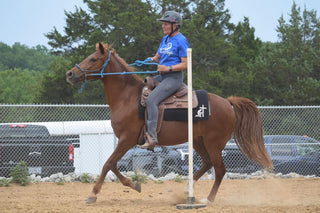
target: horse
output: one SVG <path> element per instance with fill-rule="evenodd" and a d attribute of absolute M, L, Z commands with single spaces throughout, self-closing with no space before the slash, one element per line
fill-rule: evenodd
<path fill-rule="evenodd" d="M 88 197 L 86 203 L 94 203 L 97 199 L 97 195 L 100 191 L 105 178 L 108 171 L 112 171 L 123 185 L 129 187 L 141 193 L 141 184 L 138 182 L 133 182 L 128 178 L 121 174 L 117 168 L 117 163 L 128 150 L 136 145 L 141 132 L 144 127 L 145 120 L 139 118 L 138 107 L 140 96 L 144 83 L 142 79 L 136 74 L 134 74 L 134 68 L 130 67 L 116 52 L 110 44 L 96 43 L 96 51 L 89 56 L 70 70 L 66 72 L 66 80 L 72 85 L 82 82 L 93 80 L 101 79 L 104 85 L 105 95 L 109 105 L 111 113 L 111 124 L 115 134 L 118 138 L 118 143 L 114 151 L 104 165 L 98 179 Z M 213 202 L 226 171 L 222 156 L 222 152 L 228 140 L 233 136 L 240 150 L 253 160 L 265 168 L 274 168 L 264 145 L 261 117 L 260 113 L 254 102 L 246 98 L 230 96 L 226 99 L 212 93 L 208 93 L 209 106 L 211 110 L 211 114 L 208 120 L 200 121 L 194 121 L 193 126 L 193 148 L 198 153 L 202 160 L 202 166 L 193 176 L 194 184 L 206 172 L 213 167 L 215 171 L 215 178 L 214 183 L 208 196 L 204 199 L 209 203 Z M 182 121 L 162 121 L 161 131 L 158 134 L 158 146 L 165 146 L 181 144 L 188 141 L 188 122 Z"/>

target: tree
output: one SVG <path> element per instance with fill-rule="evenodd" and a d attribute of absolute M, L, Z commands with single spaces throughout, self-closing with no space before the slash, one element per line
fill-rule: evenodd
<path fill-rule="evenodd" d="M 236 46 L 238 55 L 242 57 L 243 60 L 247 63 L 253 61 L 258 54 L 260 49 L 262 45 L 262 43 L 260 39 L 255 37 L 255 29 L 252 27 L 250 27 L 249 18 L 245 16 L 243 22 L 239 22 L 235 28 L 234 27 L 233 33 L 230 38 L 233 44 Z"/>
<path fill-rule="evenodd" d="M 244 23 L 240 22 L 237 27 L 230 23 L 230 15 L 228 10 L 224 8 L 224 0 L 217 1 L 194 1 L 197 6 L 193 12 L 191 18 L 187 21 L 182 30 L 189 36 L 190 45 L 193 49 L 193 66 L 194 84 L 195 88 L 201 88 L 225 97 L 227 96 L 234 95 L 250 97 L 250 89 L 252 78 L 253 80 L 249 65 L 250 60 L 253 60 L 261 45 L 261 41 L 254 36 L 254 29 L 250 27 L 248 18 L 245 19 Z"/>
<path fill-rule="evenodd" d="M 95 1 L 91 0 L 83 0 L 88 5 L 90 13 L 89 13 L 77 7 L 75 12 L 65 12 L 67 25 L 64 29 L 66 35 L 64 36 L 55 29 L 45 35 L 49 40 L 49 45 L 53 46 L 53 51 L 60 54 L 73 55 L 76 53 L 81 58 L 87 56 L 94 47 L 97 42 L 107 42 L 113 45 L 124 59 L 132 61 L 154 53 L 156 49 L 153 46 L 154 41 L 160 36 L 160 30 L 157 24 L 156 19 L 157 15 L 153 9 L 150 2 L 143 2 L 139 0 L 99 0 Z M 75 60 L 79 61 L 79 57 Z"/>
<path fill-rule="evenodd" d="M 36 93 L 36 103 L 48 103 L 61 104 L 74 103 L 73 92 L 74 89 L 66 82 L 65 73 L 68 68 L 66 67 L 70 67 L 70 61 L 65 61 L 62 57 L 58 57 L 52 64 L 50 68 L 52 72 L 46 72 L 44 75 L 40 85 L 41 89 Z"/>
<path fill-rule="evenodd" d="M 12 47 L 0 42 L 0 71 L 9 69 L 14 70 L 15 68 L 32 70 L 39 71 L 44 71 L 48 70 L 50 63 L 54 60 L 55 56 L 51 55 L 48 49 L 44 46 L 39 45 L 35 47 L 31 48 L 28 47 L 19 43 L 15 43 Z"/>
<path fill-rule="evenodd" d="M 53 46 L 53 52 L 64 56 L 74 64 L 80 62 L 94 51 L 97 42 L 107 42 L 113 46 L 121 56 L 128 62 L 139 59 L 141 60 L 156 53 L 157 46 L 154 46 L 155 42 L 161 39 L 161 31 L 159 24 L 156 20 L 157 15 L 152 7 L 150 2 L 143 2 L 139 0 L 99 0 L 95 1 L 89 0 L 85 0 L 89 8 L 89 13 L 80 8 L 76 8 L 75 12 L 65 12 L 67 25 L 64 29 L 66 35 L 63 35 L 54 28 L 51 32 L 45 34 L 49 40 L 49 45 Z M 83 94 L 79 96 L 76 90 L 73 90 L 73 102 L 79 103 L 83 102 L 98 103 L 106 99 L 100 99 L 103 92 L 99 83 L 91 83 L 87 85 Z M 56 81 L 51 84 L 57 84 L 61 83 L 59 79 L 63 79 L 64 75 L 60 74 L 61 78 L 52 78 L 49 80 Z M 62 89 L 61 94 L 56 96 L 62 96 L 66 95 Z M 85 98 L 84 93 L 92 98 Z M 73 67 L 69 66 L 64 72 Z M 46 97 L 43 93 L 42 97 Z"/>
<path fill-rule="evenodd" d="M 289 23 L 284 20 L 283 15 L 279 20 L 279 25 L 277 29 L 278 35 L 280 42 L 275 44 L 266 44 L 262 50 L 260 55 L 254 63 L 253 68 L 255 74 L 254 89 L 258 100 L 267 99 L 269 104 L 284 105 L 306 105 L 319 104 L 320 100 L 319 61 L 320 54 L 318 46 L 315 46 L 319 41 L 320 22 L 316 15 L 315 11 L 303 10 L 303 18 L 300 14 L 300 9 L 294 2 L 291 11 Z"/>
<path fill-rule="evenodd" d="M 49 44 L 53 47 L 53 51 L 69 59 L 73 64 L 81 61 L 93 51 L 96 42 L 105 41 L 111 44 L 128 63 L 154 55 L 163 36 L 161 25 L 157 18 L 160 18 L 164 11 L 175 10 L 182 14 L 183 20 L 181 31 L 188 39 L 193 52 L 193 63 L 194 87 L 205 89 L 223 96 L 236 95 L 250 97 L 250 90 L 253 78 L 249 65 L 250 60 L 253 60 L 261 42 L 254 35 L 254 29 L 250 27 L 249 19 L 245 19 L 243 23 L 239 23 L 237 27 L 230 23 L 230 15 L 228 10 L 224 8 L 224 0 L 194 0 L 190 1 L 164 0 L 149 1 L 135 0 L 85 0 L 89 8 L 89 13 L 77 7 L 75 12 L 66 12 L 66 19 L 65 36 L 55 29 L 47 34 Z M 82 97 L 74 93 L 74 102 L 79 102 Z M 88 95 L 92 97 L 96 94 L 89 90 Z M 100 100 L 90 99 L 96 102 Z"/>
<path fill-rule="evenodd" d="M 0 71 L 0 103 L 14 104 L 19 103 L 34 103 L 35 100 L 34 95 L 40 89 L 38 84 L 41 80 L 41 73 L 37 71 L 30 71 L 26 69 L 22 70 L 23 69 L 16 69 L 10 70 Z"/>

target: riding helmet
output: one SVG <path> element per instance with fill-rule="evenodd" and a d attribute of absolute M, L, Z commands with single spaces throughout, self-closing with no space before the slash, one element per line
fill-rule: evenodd
<path fill-rule="evenodd" d="M 159 21 L 163 21 L 173 23 L 177 23 L 178 26 L 181 27 L 182 21 L 181 15 L 178 13 L 174 11 L 166 11 L 163 15 L 159 20 Z"/>

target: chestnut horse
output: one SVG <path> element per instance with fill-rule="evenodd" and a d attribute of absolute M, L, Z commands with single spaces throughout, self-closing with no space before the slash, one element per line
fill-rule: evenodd
<path fill-rule="evenodd" d="M 107 173 L 110 169 L 117 176 L 122 184 L 138 191 L 141 192 L 141 187 L 140 183 L 134 182 L 120 173 L 117 168 L 117 163 L 126 152 L 131 148 L 136 145 L 145 121 L 138 116 L 138 103 L 144 81 L 135 74 L 118 75 L 116 72 L 133 72 L 133 69 L 107 44 L 98 43 L 96 46 L 96 51 L 79 64 L 66 73 L 66 78 L 68 82 L 72 84 L 101 78 L 104 85 L 105 94 L 111 111 L 111 123 L 115 134 L 118 138 L 118 145 L 110 157 L 105 163 L 100 176 L 88 198 L 86 203 L 92 203 L 96 201 L 97 195 L 101 189 L 103 183 Z M 213 166 L 215 170 L 215 178 L 213 186 L 206 200 L 208 202 L 213 202 L 226 170 L 222 157 L 222 151 L 233 133 L 236 142 L 243 153 L 266 168 L 273 168 L 272 163 L 264 145 L 260 112 L 254 103 L 249 99 L 237 97 L 230 97 L 226 99 L 210 93 L 208 95 L 211 112 L 209 119 L 204 121 L 196 121 L 193 125 L 194 149 L 200 156 L 202 160 L 202 167 L 192 176 L 195 182 L 207 171 Z M 158 145 L 163 146 L 174 145 L 183 143 L 188 140 L 188 123 L 181 121 L 163 121 L 161 129 L 158 135 Z"/>

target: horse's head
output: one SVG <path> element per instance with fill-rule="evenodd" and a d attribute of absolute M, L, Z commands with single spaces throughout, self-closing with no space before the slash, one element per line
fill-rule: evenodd
<path fill-rule="evenodd" d="M 92 80 L 100 78 L 99 73 L 103 72 L 107 65 L 107 62 L 110 56 L 109 45 L 107 44 L 98 43 L 96 46 L 96 52 L 95 52 L 89 56 L 79 64 L 75 64 L 77 65 L 66 73 L 66 79 L 69 83 L 74 84 L 88 80 Z"/>

